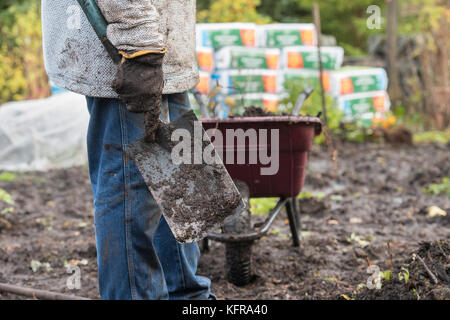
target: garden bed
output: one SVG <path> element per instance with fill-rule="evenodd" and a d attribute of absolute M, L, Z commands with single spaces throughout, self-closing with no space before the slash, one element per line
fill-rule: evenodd
<path fill-rule="evenodd" d="M 212 289 L 219 299 L 418 299 L 449 299 L 448 285 L 442 272 L 449 276 L 449 242 L 440 242 L 441 251 L 435 241 L 450 238 L 450 198 L 444 194 L 434 194 L 439 188 L 433 188 L 428 195 L 423 189 L 442 182 L 442 178 L 450 176 L 450 146 L 441 144 L 418 145 L 413 147 L 392 147 L 381 144 L 345 144 L 338 145 L 340 168 L 336 171 L 326 149 L 314 146 L 310 156 L 305 186 L 299 200 L 303 224 L 301 248 L 292 248 L 287 217 L 282 211 L 269 235 L 256 242 L 253 248 L 253 283 L 244 287 L 236 287 L 225 280 L 225 252 L 223 244 L 212 242 L 209 251 L 202 254 L 198 273 L 212 278 Z M 95 240 L 94 235 L 92 199 L 87 168 L 80 167 L 43 173 L 26 173 L 13 176 L 3 175 L 0 187 L 13 196 L 9 204 L 2 202 L 0 207 L 0 282 L 20 285 L 98 299 Z M 372 267 L 377 266 L 383 271 L 392 269 L 391 281 L 383 282 L 381 290 L 370 290 L 365 287 L 369 275 L 367 257 Z M 81 290 L 69 290 L 66 285 L 68 275 L 65 264 L 79 265 L 81 272 Z M 438 280 L 437 286 L 417 258 L 413 261 L 413 253 L 421 257 Z M 409 263 L 409 283 L 398 279 L 398 273 Z M 447 215 L 429 216 L 429 206 L 435 206 L 447 212 Z M 25 299 L 19 296 L 0 293 L 0 299 Z M 264 215 L 256 215 L 251 218 L 256 222 L 264 219 Z M 255 203 L 270 206 L 271 200 Z M 390 241 L 392 265 L 387 245 Z"/>

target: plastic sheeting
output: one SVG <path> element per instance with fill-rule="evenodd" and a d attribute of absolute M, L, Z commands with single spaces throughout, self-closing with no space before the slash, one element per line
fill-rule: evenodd
<path fill-rule="evenodd" d="M 86 105 L 86 101 L 84 96 L 69 92 L 64 92 L 46 99 L 11 102 L 0 106 L 0 170 L 15 171 L 43 171 L 51 169 L 65 168 L 80 165 L 87 164 L 86 137 L 89 119 L 89 115 Z"/>

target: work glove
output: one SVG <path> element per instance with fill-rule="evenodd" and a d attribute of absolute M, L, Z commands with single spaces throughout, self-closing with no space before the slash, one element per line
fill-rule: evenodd
<path fill-rule="evenodd" d="M 144 51 L 130 54 L 120 51 L 123 58 L 117 67 L 117 71 L 112 85 L 113 89 L 118 95 L 120 100 L 125 104 L 128 111 L 135 113 L 145 113 L 145 121 L 144 136 L 147 141 L 153 141 L 155 136 L 155 132 L 158 127 L 162 101 L 162 95 L 164 84 L 164 80 L 162 68 L 164 55 L 165 51 L 157 53 L 153 52 L 149 53 Z"/>

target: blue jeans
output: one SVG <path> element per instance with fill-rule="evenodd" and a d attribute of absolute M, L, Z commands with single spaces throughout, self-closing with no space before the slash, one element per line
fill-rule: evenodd
<path fill-rule="evenodd" d="M 87 139 L 90 177 L 94 199 L 95 215 L 95 230 L 97 250 L 99 291 L 102 299 L 207 299 L 211 297 L 209 279 L 195 275 L 200 254 L 198 244 L 181 244 L 176 241 L 134 162 L 124 152 L 128 144 L 141 137 L 143 133 L 143 115 L 128 112 L 124 104 L 116 99 L 97 98 L 87 97 L 90 120 Z M 170 117 L 173 121 L 182 112 L 190 108 L 187 93 L 182 93 L 163 96 L 163 107 L 168 105 Z"/>

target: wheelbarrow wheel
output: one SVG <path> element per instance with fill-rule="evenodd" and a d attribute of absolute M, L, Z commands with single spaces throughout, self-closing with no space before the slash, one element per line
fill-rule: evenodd
<path fill-rule="evenodd" d="M 226 256 L 226 275 L 228 281 L 238 286 L 243 286 L 250 283 L 252 273 L 251 266 L 251 253 L 253 241 L 241 241 L 239 242 L 228 242 L 225 244 Z M 251 214 L 249 208 L 249 191 L 248 186 L 244 183 L 238 180 L 234 181 L 246 204 L 246 207 L 240 214 L 233 216 L 227 218 L 222 229 L 224 233 L 237 234 L 242 234 L 248 232 L 251 228 Z"/>
<path fill-rule="evenodd" d="M 250 283 L 252 274 L 251 261 L 251 255 L 253 240 L 248 242 L 232 242 L 226 243 L 226 270 L 227 280 L 237 286 L 244 286 Z"/>

